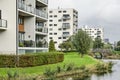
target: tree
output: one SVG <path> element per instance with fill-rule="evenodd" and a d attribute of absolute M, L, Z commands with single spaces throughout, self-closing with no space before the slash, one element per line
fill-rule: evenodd
<path fill-rule="evenodd" d="M 74 46 L 79 53 L 79 55 L 80 53 L 82 58 L 84 54 L 87 54 L 91 46 L 91 41 L 92 41 L 90 36 L 89 38 L 89 36 L 85 31 L 79 30 L 74 36 L 73 34 L 72 41 L 72 42 Z"/>
<path fill-rule="evenodd" d="M 99 37 L 95 38 L 95 41 L 93 43 L 93 48 L 95 49 L 99 48 L 103 48 L 104 47 L 104 43 L 102 42 L 101 38 L 97 38 Z"/>
<path fill-rule="evenodd" d="M 62 43 L 59 45 L 59 49 L 60 47 L 62 52 L 63 48 L 64 50 L 68 51 L 72 49 L 72 43 L 69 41 L 67 41 Z"/>
<path fill-rule="evenodd" d="M 50 40 L 49 45 L 49 52 L 52 52 L 56 51 L 55 48 L 54 41 L 52 40 Z"/>
<path fill-rule="evenodd" d="M 117 46 L 120 46 L 120 41 L 118 41 L 117 44 Z"/>

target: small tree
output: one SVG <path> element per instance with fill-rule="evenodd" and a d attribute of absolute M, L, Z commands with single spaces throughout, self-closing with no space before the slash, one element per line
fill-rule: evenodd
<path fill-rule="evenodd" d="M 82 58 L 84 54 L 87 54 L 89 49 L 90 49 L 91 43 L 91 39 L 85 31 L 80 30 L 73 36 L 72 41 L 72 42 L 76 49 L 79 53 L 79 55 L 80 53 Z"/>
<path fill-rule="evenodd" d="M 97 38 L 99 37 L 95 38 L 95 41 L 93 43 L 93 47 L 94 49 L 99 48 L 103 48 L 104 47 L 104 43 L 102 42 L 101 38 Z"/>
<path fill-rule="evenodd" d="M 120 46 L 120 41 L 118 41 L 117 44 L 117 46 Z"/>
<path fill-rule="evenodd" d="M 52 52 L 56 51 L 55 48 L 54 41 L 52 40 L 50 40 L 49 45 L 49 52 Z"/>
<path fill-rule="evenodd" d="M 68 51 L 72 49 L 72 43 L 69 41 L 67 41 L 62 43 L 59 45 L 59 49 L 60 47 L 62 52 L 63 48 L 64 50 Z"/>

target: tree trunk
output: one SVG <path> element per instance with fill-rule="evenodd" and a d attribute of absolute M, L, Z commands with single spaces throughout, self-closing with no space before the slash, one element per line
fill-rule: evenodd
<path fill-rule="evenodd" d="M 81 54 L 81 58 L 83 58 L 83 54 Z"/>

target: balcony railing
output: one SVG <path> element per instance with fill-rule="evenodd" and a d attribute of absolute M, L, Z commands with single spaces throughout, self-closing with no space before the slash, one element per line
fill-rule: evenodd
<path fill-rule="evenodd" d="M 7 20 L 0 19 L 0 28 L 7 28 Z"/>
<path fill-rule="evenodd" d="M 22 40 L 24 41 L 19 41 L 19 47 L 35 47 L 35 41 L 29 40 Z"/>
<path fill-rule="evenodd" d="M 36 15 L 37 15 L 44 18 L 47 18 L 47 13 L 43 11 L 36 9 L 36 13 L 35 11 Z"/>
<path fill-rule="evenodd" d="M 36 0 L 42 2 L 46 4 L 48 4 L 48 0 Z"/>
<path fill-rule="evenodd" d="M 70 19 L 70 15 L 68 14 L 64 14 L 62 18 L 64 20 L 69 20 Z"/>
<path fill-rule="evenodd" d="M 67 29 L 70 28 L 70 23 L 63 23 L 62 27 Z"/>
<path fill-rule="evenodd" d="M 34 47 L 41 48 L 47 48 L 48 46 L 48 44 L 46 40 L 41 40 L 37 42 L 38 41 L 26 40 L 22 40 L 24 41 L 19 41 L 19 47 L 29 47 L 36 48 Z"/>
<path fill-rule="evenodd" d="M 36 26 L 36 31 L 39 32 L 44 33 L 48 33 L 48 28 L 43 27 L 39 26 Z"/>
<path fill-rule="evenodd" d="M 71 35 L 69 34 L 63 34 L 63 37 L 67 37 Z"/>
<path fill-rule="evenodd" d="M 34 8 L 30 5 L 27 5 L 23 3 L 19 2 L 18 3 L 18 8 L 26 12 L 28 12 L 36 15 L 44 18 L 47 18 L 47 12 L 45 12 L 41 10 Z"/>

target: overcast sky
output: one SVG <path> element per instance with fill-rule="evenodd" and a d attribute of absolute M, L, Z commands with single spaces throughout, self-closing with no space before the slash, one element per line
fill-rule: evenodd
<path fill-rule="evenodd" d="M 109 38 L 111 42 L 117 41 L 120 40 L 120 0 L 49 0 L 49 8 L 51 9 L 55 9 L 59 7 L 62 8 L 72 8 L 76 9 L 79 13 L 79 27 L 83 26 L 81 25 L 96 26 L 102 26 L 104 29 L 104 38 Z"/>

